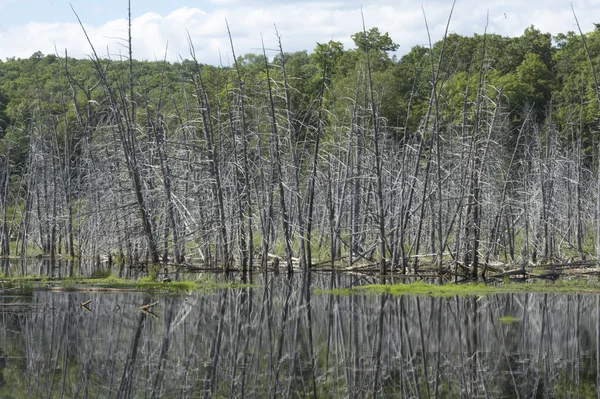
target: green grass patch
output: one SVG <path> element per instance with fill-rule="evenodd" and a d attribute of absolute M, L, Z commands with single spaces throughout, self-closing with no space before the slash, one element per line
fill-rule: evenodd
<path fill-rule="evenodd" d="M 50 279 L 38 276 L 6 277 L 0 277 L 0 282 L 10 286 L 21 286 L 62 288 L 70 290 L 74 290 L 90 288 L 133 290 L 147 292 L 172 292 L 208 291 L 218 289 L 232 289 L 249 287 L 251 285 L 235 282 L 193 281 L 188 280 L 178 281 L 157 281 L 151 276 L 141 278 L 136 280 L 119 278 L 112 275 L 104 277 L 96 277 L 84 278 L 76 277 L 60 279 Z"/>
<path fill-rule="evenodd" d="M 503 324 L 507 325 L 511 325 L 519 321 L 520 320 L 512 316 L 503 316 L 499 318 L 499 321 Z"/>
<path fill-rule="evenodd" d="M 120 288 L 125 288 L 134 289 L 142 291 L 186 292 L 200 290 L 226 289 L 241 288 L 248 286 L 243 284 L 231 282 L 209 282 L 184 280 L 182 281 L 166 281 L 164 282 L 158 281 L 152 276 L 144 277 L 137 280 L 122 279 L 111 275 L 109 277 L 97 279 L 75 279 L 74 283 L 77 284 L 95 287 Z"/>
<path fill-rule="evenodd" d="M 49 279 L 45 276 L 37 275 L 30 275 L 11 277 L 4 276 L 4 274 L 0 274 L 0 282 L 15 283 L 39 282 L 45 282 Z"/>
<path fill-rule="evenodd" d="M 565 281 L 554 282 L 538 281 L 527 283 L 501 283 L 493 285 L 487 285 L 480 283 L 475 283 L 457 284 L 451 283 L 440 285 L 418 282 L 402 284 L 379 284 L 359 286 L 347 289 L 321 290 L 317 292 L 319 293 L 338 295 L 345 295 L 371 293 L 385 293 L 393 295 L 419 295 L 441 297 L 464 296 L 481 296 L 493 294 L 530 292 L 531 293 L 552 293 L 569 294 L 586 293 L 591 294 L 600 293 L 600 282 L 583 280 Z"/>
<path fill-rule="evenodd" d="M 93 272 L 91 276 L 93 277 L 91 278 L 106 278 L 111 277 L 111 275 L 110 271 L 101 269 L 98 269 Z"/>

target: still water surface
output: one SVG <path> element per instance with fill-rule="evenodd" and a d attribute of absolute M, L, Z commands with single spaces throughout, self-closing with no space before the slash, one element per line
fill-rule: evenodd
<path fill-rule="evenodd" d="M 413 296 L 365 295 L 339 296 L 320 293 L 321 289 L 340 288 L 371 282 L 363 277 L 312 273 L 292 276 L 254 275 L 254 287 L 213 290 L 182 295 L 164 295 L 133 292 L 54 292 L 39 289 L 24 296 L 14 289 L 2 288 L 0 304 L 0 398 L 233 398 L 248 397 L 383 398 L 527 398 L 598 397 L 598 338 L 600 334 L 600 297 L 596 295 L 507 294 L 473 297 L 434 298 Z M 152 314 L 140 311 L 140 306 L 155 302 Z M 90 300 L 88 310 L 79 305 Z"/>

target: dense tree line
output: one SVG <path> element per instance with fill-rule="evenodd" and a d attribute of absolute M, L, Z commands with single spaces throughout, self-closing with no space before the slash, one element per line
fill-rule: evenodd
<path fill-rule="evenodd" d="M 312 52 L 286 53 L 280 40 L 278 52 L 235 56 L 232 65 L 211 66 L 196 59 L 191 41 L 189 58 L 179 62 L 139 62 L 129 56 L 111 60 L 91 48 L 91 59 L 75 60 L 66 53 L 0 61 L 0 230 L 2 255 L 24 255 L 36 250 L 49 255 L 118 257 L 122 261 L 204 262 L 215 267 L 251 269 L 281 262 L 289 269 L 337 262 L 378 264 L 382 272 L 418 269 L 422 257 L 440 267 L 476 277 L 495 261 L 525 263 L 596 257 L 598 168 L 598 92 L 594 68 L 600 56 L 600 29 L 584 34 L 569 32 L 554 37 L 531 27 L 515 38 L 485 33 L 469 37 L 452 34 L 429 46 L 416 46 L 399 59 L 390 55 L 399 45 L 375 27 L 352 35 L 356 48 L 347 49 L 339 42 L 318 43 Z"/>

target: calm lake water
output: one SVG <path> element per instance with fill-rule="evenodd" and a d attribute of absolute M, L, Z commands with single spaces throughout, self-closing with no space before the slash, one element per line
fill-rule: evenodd
<path fill-rule="evenodd" d="M 529 398 L 598 397 L 598 338 L 600 334 L 600 295 L 501 294 L 482 297 L 433 298 L 412 296 L 366 295 L 339 296 L 320 293 L 324 289 L 347 287 L 377 281 L 360 276 L 298 273 L 292 277 L 255 275 L 253 288 L 220 289 L 181 295 L 164 295 L 127 292 L 54 292 L 38 289 L 26 294 L 3 287 L 0 300 L 0 398 L 239 398 L 243 397 L 388 398 Z M 142 305 L 156 302 L 152 314 L 139 311 Z M 68 271 L 55 269 L 51 273 L 67 275 Z M 89 300 L 88 310 L 79 305 Z M 225 279 L 221 275 L 202 278 Z"/>

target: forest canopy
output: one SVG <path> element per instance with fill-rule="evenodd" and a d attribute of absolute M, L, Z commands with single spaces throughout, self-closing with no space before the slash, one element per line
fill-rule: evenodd
<path fill-rule="evenodd" d="M 493 34 L 466 36 L 452 34 L 434 44 L 432 49 L 422 46 L 415 46 L 398 60 L 388 55 L 399 48 L 387 32 L 381 33 L 377 27 L 351 35 L 357 48 L 345 49 L 341 42 L 318 43 L 311 53 L 304 51 L 285 53 L 286 71 L 295 90 L 294 106 L 307 107 L 319 94 L 321 77 L 326 74 L 328 89 L 324 97 L 349 94 L 343 91 L 365 65 L 365 53 L 369 50 L 375 88 L 381 99 L 381 116 L 385 118 L 387 126 L 408 133 L 415 131 L 426 110 L 431 88 L 431 67 L 433 61 L 439 73 L 438 78 L 445 110 L 442 118 L 453 118 L 466 92 L 470 102 L 477 95 L 476 90 L 471 90 L 483 67 L 490 90 L 502 91 L 504 108 L 518 121 L 528 107 L 532 107 L 538 121 L 543 122 L 550 111 L 561 128 L 572 122 L 567 117 L 574 106 L 579 106 L 581 96 L 586 99 L 582 121 L 588 142 L 596 115 L 595 95 L 590 68 L 580 35 L 573 32 L 552 36 L 531 26 L 519 37 L 506 37 Z M 22 122 L 30 118 L 34 108 L 43 104 L 58 112 L 62 106 L 70 107 L 63 96 L 70 90 L 66 72 L 78 82 L 92 86 L 97 78 L 93 62 L 88 59 L 79 60 L 36 52 L 28 59 L 9 58 L 0 63 L 0 132 L 17 142 Z M 176 100 L 162 105 L 165 113 L 172 112 L 174 106 L 181 106 L 182 75 L 195 69 L 190 60 L 179 63 L 137 61 L 133 60 L 133 72 L 135 81 L 151 99 L 157 97 L 160 90 L 167 90 Z M 238 58 L 244 81 L 248 86 L 264 84 L 264 55 L 246 54 Z M 233 72 L 231 66 L 202 65 L 202 73 L 207 76 L 206 84 L 215 85 L 224 80 Z M 600 30 L 586 33 L 591 58 L 597 60 L 600 55 Z M 128 71 L 126 61 L 110 61 L 108 73 L 116 78 L 124 79 L 123 73 Z M 89 92 L 97 102 L 104 94 L 97 87 Z M 282 55 L 278 54 L 268 60 L 273 66 L 280 64 Z M 280 67 L 271 71 L 274 80 L 280 80 Z M 445 45 L 443 57 L 439 54 Z"/>

